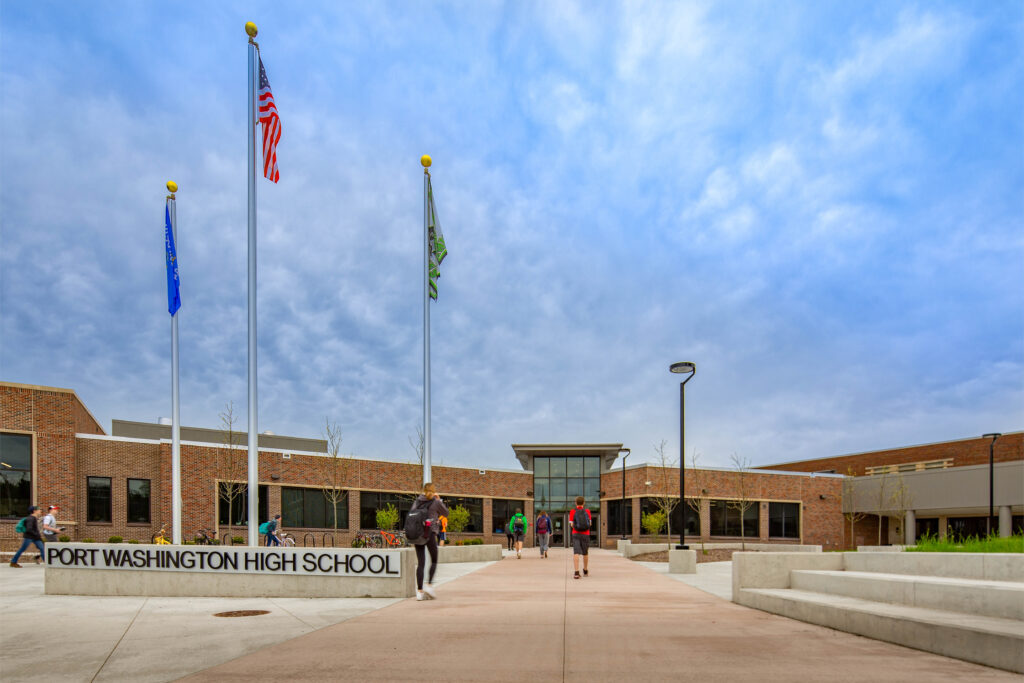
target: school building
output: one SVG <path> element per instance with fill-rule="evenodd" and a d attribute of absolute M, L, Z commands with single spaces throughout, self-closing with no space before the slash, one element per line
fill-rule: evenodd
<path fill-rule="evenodd" d="M 532 525 L 538 511 L 547 510 L 555 523 L 554 544 L 567 544 L 567 513 L 582 494 L 593 514 L 592 544 L 613 548 L 618 539 L 654 540 L 641 524 L 644 513 L 671 509 L 668 526 L 675 540 L 684 526 L 687 543 L 747 541 L 814 544 L 833 550 L 874 541 L 870 518 L 856 522 L 852 539 L 847 518 L 852 480 L 873 476 L 867 468 L 904 463 L 902 449 L 736 471 L 716 468 L 686 469 L 686 505 L 678 505 L 679 469 L 640 464 L 622 467 L 623 444 L 510 444 L 508 469 L 432 466 L 432 479 L 449 506 L 462 505 L 469 513 L 469 524 L 453 540 L 480 538 L 486 543 L 505 543 L 505 524 L 516 509 L 523 509 Z M 0 549 L 9 550 L 20 541 L 13 527 L 31 505 L 59 505 L 58 522 L 71 540 L 105 541 L 112 536 L 146 542 L 171 520 L 171 427 L 167 424 L 114 420 L 108 434 L 73 390 L 0 382 Z M 348 546 L 360 530 L 376 529 L 376 511 L 393 504 L 404 518 L 422 481 L 419 464 L 331 456 L 322 439 L 263 434 L 259 435 L 259 522 L 280 511 L 284 526 L 301 544 Z M 246 433 L 181 427 L 182 530 L 185 540 L 201 529 L 214 529 L 221 538 L 246 537 L 248 501 Z M 998 440 L 999 466 L 1024 467 L 1020 431 Z M 950 468 L 977 467 L 975 439 L 948 443 Z M 1024 499 L 1011 484 L 1003 500 L 1013 526 L 1024 508 Z M 863 467 L 847 478 L 846 465 L 863 460 Z M 894 510 L 885 510 L 879 520 L 884 526 Z M 947 529 L 960 518 L 945 514 Z"/>

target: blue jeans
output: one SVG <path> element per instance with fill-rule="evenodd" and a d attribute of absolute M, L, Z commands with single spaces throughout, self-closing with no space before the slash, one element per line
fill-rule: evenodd
<path fill-rule="evenodd" d="M 265 546 L 269 547 L 272 546 L 279 546 L 280 542 L 274 534 L 266 534 L 265 542 Z"/>
<path fill-rule="evenodd" d="M 24 538 L 20 547 L 14 556 L 11 561 L 12 564 L 16 564 L 22 554 L 30 545 L 34 544 L 38 549 L 42 557 L 45 558 L 44 544 L 40 540 L 36 539 Z"/>

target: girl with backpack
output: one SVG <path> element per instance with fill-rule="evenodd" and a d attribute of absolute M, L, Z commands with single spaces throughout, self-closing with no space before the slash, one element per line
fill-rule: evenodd
<path fill-rule="evenodd" d="M 438 560 L 437 539 L 435 529 L 440 530 L 439 518 L 443 516 L 448 517 L 448 509 L 438 494 L 433 484 L 428 482 L 423 485 L 423 493 L 416 498 L 410 511 L 410 516 L 413 511 L 426 510 L 426 525 L 425 532 L 418 538 L 412 540 L 417 558 L 417 568 L 416 572 L 417 584 L 417 601 L 437 598 L 432 586 Z M 429 551 L 431 563 L 427 584 L 423 582 L 424 576 L 425 554 Z"/>
<path fill-rule="evenodd" d="M 552 524 L 551 520 L 544 510 L 541 510 L 535 522 L 536 533 L 538 537 L 541 556 L 543 558 L 548 558 L 548 545 L 551 534 Z"/>

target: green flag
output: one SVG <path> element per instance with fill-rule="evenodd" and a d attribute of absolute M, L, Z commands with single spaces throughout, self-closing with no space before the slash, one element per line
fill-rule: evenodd
<path fill-rule="evenodd" d="M 439 266 L 447 254 L 445 242 L 437 218 L 429 175 L 427 180 L 428 202 L 428 233 L 430 262 L 429 267 L 429 296 L 433 299 L 437 300 L 437 280 L 440 276 Z"/>

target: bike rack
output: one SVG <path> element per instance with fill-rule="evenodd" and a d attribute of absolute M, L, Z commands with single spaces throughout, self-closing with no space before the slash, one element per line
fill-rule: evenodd
<path fill-rule="evenodd" d="M 328 544 L 328 538 L 330 538 L 330 547 L 334 548 L 334 540 L 333 535 L 330 536 L 325 532 L 322 537 L 322 545 L 326 548 Z"/>
<path fill-rule="evenodd" d="M 303 547 L 307 547 L 307 539 L 311 539 L 311 546 L 316 548 L 315 535 L 312 533 L 305 533 L 303 537 Z"/>

